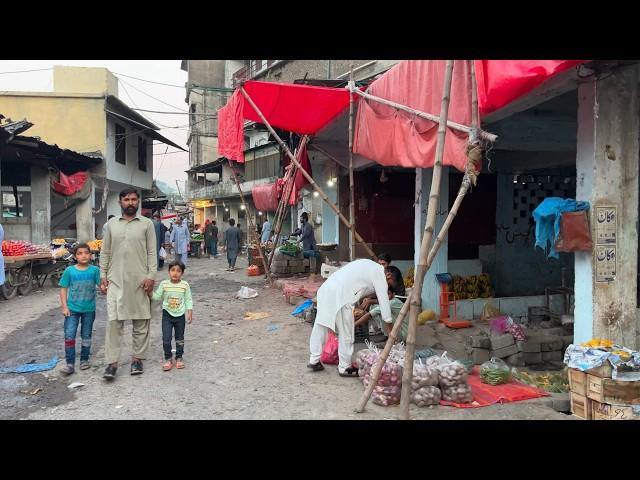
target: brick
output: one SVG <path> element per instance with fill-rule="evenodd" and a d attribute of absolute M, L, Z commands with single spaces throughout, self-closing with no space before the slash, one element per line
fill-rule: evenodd
<path fill-rule="evenodd" d="M 489 360 L 490 360 L 491 356 L 489 350 L 485 349 L 477 348 L 473 348 L 470 360 L 472 360 L 475 365 L 479 365 Z"/>
<path fill-rule="evenodd" d="M 506 359 L 507 364 L 511 366 L 517 367 L 521 367 L 525 366 L 524 358 L 524 354 L 522 353 L 517 353 L 513 355 L 512 355 L 507 358 Z"/>
<path fill-rule="evenodd" d="M 496 336 L 491 338 L 491 346 L 492 350 L 500 350 L 515 344 L 514 337 L 510 334 L 503 334 L 505 335 Z M 517 349 L 516 352 L 517 354 Z"/>
<path fill-rule="evenodd" d="M 552 393 L 549 399 L 549 403 L 550 407 L 556 411 L 561 412 L 567 412 L 571 410 L 570 401 L 570 393 Z"/>
<path fill-rule="evenodd" d="M 517 345 L 520 351 L 526 353 L 539 353 L 541 350 L 541 345 L 539 342 L 533 341 L 527 341 L 523 342 L 517 342 Z"/>
<path fill-rule="evenodd" d="M 293 266 L 303 266 L 303 260 L 301 259 L 292 259 L 287 261 L 288 265 L 288 266 L 292 267 Z"/>
<path fill-rule="evenodd" d="M 533 365 L 542 363 L 542 354 L 540 353 L 523 353 L 524 361 L 525 361 L 525 365 Z"/>
<path fill-rule="evenodd" d="M 471 347 L 476 348 L 490 349 L 491 347 L 491 340 L 486 336 L 479 335 L 469 336 Z"/>
<path fill-rule="evenodd" d="M 563 344 L 562 338 L 558 336 L 559 337 L 543 337 L 539 340 L 541 340 L 541 352 L 561 351 Z"/>
<path fill-rule="evenodd" d="M 492 356 L 500 358 L 505 358 L 518 353 L 518 347 L 514 344 L 498 349 L 495 349 L 491 351 Z"/>
<path fill-rule="evenodd" d="M 542 352 L 542 360 L 545 362 L 557 361 L 561 361 L 563 358 L 562 352 L 558 351 L 551 351 L 549 352 Z"/>

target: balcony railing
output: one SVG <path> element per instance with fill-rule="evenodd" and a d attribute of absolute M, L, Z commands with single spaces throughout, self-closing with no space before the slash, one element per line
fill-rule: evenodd
<path fill-rule="evenodd" d="M 252 79 L 258 75 L 263 73 L 275 65 L 282 61 L 280 60 L 265 60 L 261 61 L 250 61 L 250 65 L 242 68 L 235 72 L 232 77 L 233 81 L 233 88 L 235 88 L 244 81 Z"/>
<path fill-rule="evenodd" d="M 222 197 L 239 196 L 239 192 L 235 183 L 231 181 L 218 182 L 217 184 L 194 188 L 190 188 L 187 194 L 188 201 L 208 199 L 214 199 Z M 270 177 L 241 183 L 242 192 L 246 195 L 250 195 L 252 187 L 275 182 L 278 177 Z"/>

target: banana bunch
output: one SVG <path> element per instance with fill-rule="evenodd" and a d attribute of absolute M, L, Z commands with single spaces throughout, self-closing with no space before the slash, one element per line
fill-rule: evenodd
<path fill-rule="evenodd" d="M 456 296 L 456 299 L 464 299 L 489 298 L 493 296 L 493 292 L 491 286 L 490 279 L 487 274 L 480 274 L 463 277 L 456 275 L 453 276 L 453 281 L 451 287 L 453 292 Z"/>
<path fill-rule="evenodd" d="M 413 287 L 414 283 L 414 269 L 415 268 L 411 267 L 403 279 L 405 288 L 409 288 Z"/>

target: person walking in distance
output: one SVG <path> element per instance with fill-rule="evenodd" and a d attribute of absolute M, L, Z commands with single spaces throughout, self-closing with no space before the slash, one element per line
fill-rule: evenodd
<path fill-rule="evenodd" d="M 240 249 L 241 233 L 239 229 L 235 225 L 235 221 L 232 217 L 229 221 L 229 228 L 225 232 L 224 236 L 227 253 L 227 258 L 229 266 L 227 271 L 235 271 L 235 266 L 236 260 Z"/>
<path fill-rule="evenodd" d="M 177 217 L 171 236 L 170 240 L 174 249 L 175 259 L 181 262 L 186 266 L 187 262 L 189 239 L 190 241 L 190 234 L 187 226 L 181 217 Z"/>
<path fill-rule="evenodd" d="M 158 254 L 157 257 L 158 266 L 158 270 L 161 270 L 164 264 L 164 259 L 160 255 L 160 251 L 163 246 L 165 231 L 166 233 L 166 228 L 162 222 L 161 217 L 159 213 L 155 213 L 153 216 L 153 221 L 156 237 L 156 245 Z"/>
<path fill-rule="evenodd" d="M 210 223 L 208 223 L 205 229 L 205 239 L 207 243 L 206 246 L 209 252 L 209 259 L 212 255 L 215 259 L 218 255 L 217 247 L 218 239 L 218 228 L 216 224 L 216 220 L 214 220 Z"/>
<path fill-rule="evenodd" d="M 102 292 L 107 294 L 107 316 L 105 358 L 107 365 L 103 377 L 108 380 L 114 380 L 120 357 L 124 322 L 130 320 L 133 326 L 132 335 L 133 358 L 131 364 L 131 375 L 143 374 L 143 361 L 146 357 L 148 349 L 151 312 L 149 295 L 153 290 L 157 268 L 157 257 L 155 228 L 152 221 L 137 214 L 139 205 L 139 195 L 135 189 L 131 188 L 120 191 L 119 198 L 122 214 L 107 222 L 100 259 L 101 287 Z"/>

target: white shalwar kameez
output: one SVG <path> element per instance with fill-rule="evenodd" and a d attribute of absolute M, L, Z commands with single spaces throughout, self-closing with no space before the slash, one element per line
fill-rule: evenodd
<path fill-rule="evenodd" d="M 337 333 L 339 346 L 339 372 L 344 373 L 347 368 L 351 367 L 354 341 L 354 321 L 353 312 L 354 306 L 361 298 L 375 293 L 378 299 L 382 318 L 385 322 L 392 322 L 388 293 L 388 286 L 383 265 L 367 259 L 360 259 L 349 263 L 330 276 L 318 291 L 317 298 L 318 308 L 314 326 L 310 338 L 310 364 L 316 364 L 320 361 L 320 357 L 330 329 Z"/>

